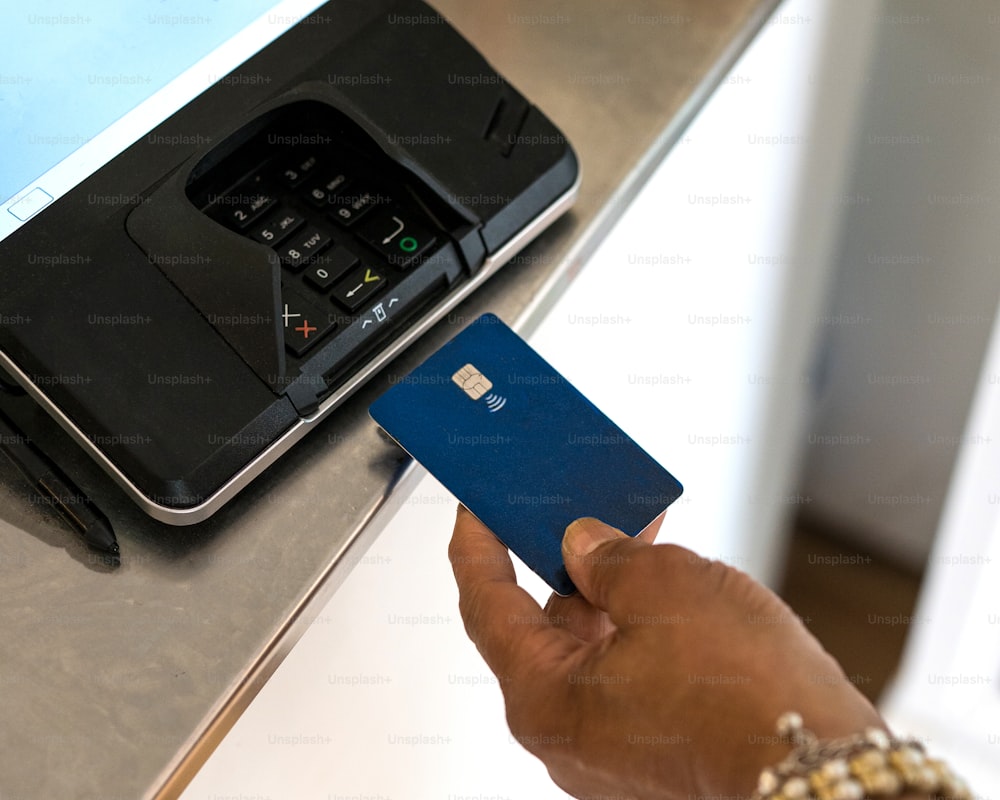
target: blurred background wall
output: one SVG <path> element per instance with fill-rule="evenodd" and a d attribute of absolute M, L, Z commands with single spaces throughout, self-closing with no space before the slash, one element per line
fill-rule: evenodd
<path fill-rule="evenodd" d="M 881 0 L 875 15 L 875 42 L 854 149 L 853 167 L 842 205 L 843 215 L 832 254 L 834 277 L 821 332 L 816 375 L 816 411 L 807 437 L 800 491 L 814 499 L 803 515 L 915 569 L 923 566 L 931 546 L 1000 291 L 1000 53 L 1000 5 L 984 0 L 947 4 L 933 0 Z"/>

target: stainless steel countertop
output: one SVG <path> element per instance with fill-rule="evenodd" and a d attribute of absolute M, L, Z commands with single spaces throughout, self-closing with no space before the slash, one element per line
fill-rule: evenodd
<path fill-rule="evenodd" d="M 547 232 L 214 518 L 193 528 L 172 528 L 148 519 L 52 425 L 46 445 L 110 515 L 124 553 L 120 569 L 106 570 L 49 511 L 29 501 L 27 488 L 11 466 L 0 469 L 0 799 L 175 797 L 377 535 L 417 475 L 368 420 L 366 407 L 387 386 L 392 374 L 403 374 L 477 315 L 490 310 L 530 333 L 549 305 L 572 279 L 779 0 L 489 0 L 432 0 L 485 57 L 565 132 L 579 155 L 584 178 L 576 208 Z"/>

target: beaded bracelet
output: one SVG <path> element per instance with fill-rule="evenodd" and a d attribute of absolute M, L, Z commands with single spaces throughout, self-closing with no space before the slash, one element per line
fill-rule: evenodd
<path fill-rule="evenodd" d="M 777 728 L 779 735 L 789 737 L 796 747 L 780 764 L 762 771 L 752 800 L 862 800 L 866 798 L 896 797 L 911 791 L 927 793 L 934 797 L 950 800 L 973 800 L 969 788 L 944 762 L 926 757 L 922 744 L 914 740 L 900 740 L 879 729 L 869 728 L 862 734 L 835 740 L 821 741 L 810 731 L 804 728 L 801 715 L 788 711 L 779 718 Z"/>

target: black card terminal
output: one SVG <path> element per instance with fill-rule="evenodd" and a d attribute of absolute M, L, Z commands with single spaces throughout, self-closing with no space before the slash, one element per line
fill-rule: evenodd
<path fill-rule="evenodd" d="M 0 242 L 0 365 L 90 454 L 149 515 L 176 525 L 205 520 L 564 211 L 575 197 L 579 177 L 576 157 L 560 131 L 505 80 L 433 9 L 419 0 L 335 0 L 318 9 Z M 93 323 L 106 317 L 142 321 L 128 327 Z"/>

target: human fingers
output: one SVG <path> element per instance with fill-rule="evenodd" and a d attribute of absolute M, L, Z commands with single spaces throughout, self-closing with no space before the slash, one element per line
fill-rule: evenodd
<path fill-rule="evenodd" d="M 544 609 L 551 622 L 568 630 L 575 636 L 585 642 L 594 642 L 612 633 L 616 628 L 605 612 L 591 604 L 584 596 L 578 592 L 566 597 L 553 593 Z M 634 538 L 649 543 L 653 543 L 663 521 L 665 513 L 664 511 Z"/>
<path fill-rule="evenodd" d="M 562 596 L 552 593 L 545 607 L 545 613 L 550 623 L 566 630 L 582 642 L 593 643 L 605 637 L 614 631 L 615 627 L 606 613 L 595 607 L 578 592 L 568 596 Z"/>
<path fill-rule="evenodd" d="M 550 597 L 545 610 L 551 622 L 564 628 L 583 641 L 593 643 L 615 631 L 615 627 L 606 613 L 592 604 L 581 593 L 577 592 L 567 597 L 553 593 Z M 665 514 L 661 514 L 635 537 L 649 543 L 653 542 L 662 523 Z"/>
<path fill-rule="evenodd" d="M 654 549 L 649 542 L 638 537 L 633 538 L 597 519 L 583 518 L 573 522 L 567 527 L 562 544 L 563 557 L 567 570 L 579 593 L 593 606 L 610 614 L 612 622 L 619 624 L 629 611 L 634 611 L 636 602 L 641 603 L 648 588 L 662 583 L 653 575 L 636 573 L 633 563 L 637 559 L 648 562 L 648 558 L 641 557 Z"/>
<path fill-rule="evenodd" d="M 512 563 L 505 547 L 483 523 L 464 507 L 460 505 L 449 549 L 449 556 L 459 590 L 459 608 L 468 634 L 493 672 L 503 681 L 516 673 L 529 672 L 550 659 L 557 659 L 571 652 L 579 644 L 569 632 L 551 624 L 548 616 L 533 598 L 517 584 Z"/>

